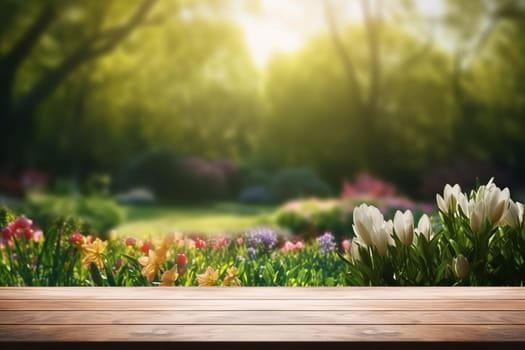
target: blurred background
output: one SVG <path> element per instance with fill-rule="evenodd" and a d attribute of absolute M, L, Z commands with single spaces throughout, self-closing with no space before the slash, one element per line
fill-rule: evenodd
<path fill-rule="evenodd" d="M 170 206 L 196 209 L 187 227 L 200 225 L 202 213 L 196 210 L 214 202 L 215 208 L 238 218 L 247 213 L 269 213 L 277 204 L 293 208 L 295 198 L 389 198 L 393 205 L 410 207 L 419 202 L 425 212 L 446 183 L 459 183 L 465 191 L 474 187 L 477 177 L 484 183 L 492 176 L 500 187 L 510 186 L 513 199 L 525 199 L 525 0 L 484 0 L 462 1 L 432 0 L 210 0 L 75 0 L 0 0 L 0 200 L 33 216 L 57 206 L 80 213 L 87 209 L 102 217 L 113 207 L 128 207 L 123 215 L 116 213 L 103 230 L 134 218 L 173 216 Z M 77 201 L 79 197 L 109 200 L 92 204 Z M 73 194 L 75 203 L 64 199 Z M 162 216 L 154 207 L 165 208 Z"/>

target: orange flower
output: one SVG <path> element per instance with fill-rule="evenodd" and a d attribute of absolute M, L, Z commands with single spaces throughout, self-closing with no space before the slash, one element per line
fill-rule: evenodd
<path fill-rule="evenodd" d="M 81 245 L 82 262 L 84 266 L 89 266 L 91 262 L 95 262 L 100 269 L 104 267 L 102 256 L 103 252 L 107 246 L 108 242 L 106 241 L 101 241 L 98 237 L 91 243 L 86 243 Z"/>
<path fill-rule="evenodd" d="M 227 269 L 226 276 L 223 281 L 223 285 L 226 286 L 230 286 L 232 285 L 237 286 L 241 286 L 241 282 L 237 277 L 238 270 L 236 267 L 232 267 Z"/>
<path fill-rule="evenodd" d="M 197 277 L 197 281 L 198 279 L 199 286 L 215 286 L 216 283 L 218 279 L 218 271 L 212 268 L 213 267 L 208 267 L 205 273 L 203 274 L 198 274 Z"/>
<path fill-rule="evenodd" d="M 160 286 L 173 286 L 173 284 L 177 279 L 179 275 L 177 271 L 179 266 L 175 265 L 169 270 L 164 272 L 161 277 L 161 281 Z"/>

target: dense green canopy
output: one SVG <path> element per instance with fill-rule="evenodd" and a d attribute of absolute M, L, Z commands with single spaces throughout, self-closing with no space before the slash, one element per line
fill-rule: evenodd
<path fill-rule="evenodd" d="M 34 167 L 62 176 L 85 178 L 95 172 L 116 173 L 140 152 L 165 147 L 183 155 L 231 159 L 255 167 L 271 169 L 293 166 L 309 166 L 335 186 L 362 169 L 396 182 L 413 194 L 420 194 L 437 179 L 440 170 L 458 160 L 480 165 L 476 174 L 468 174 L 468 179 L 498 170 L 518 179 L 525 175 L 525 42 L 525 4 L 518 0 L 444 1 L 442 13 L 430 15 L 419 10 L 414 1 L 361 1 L 362 20 L 346 22 L 336 16 L 344 1 L 319 1 L 328 28 L 295 52 L 275 56 L 264 70 L 255 68 L 241 28 L 230 16 L 237 1 L 122 1 L 4 0 L 0 6 L 0 122 L 2 126 L 0 171 Z"/>

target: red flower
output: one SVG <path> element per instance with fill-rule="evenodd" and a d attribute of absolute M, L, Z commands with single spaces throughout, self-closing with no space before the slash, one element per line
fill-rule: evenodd
<path fill-rule="evenodd" d="M 150 249 L 152 249 L 153 245 L 150 241 L 145 241 L 142 245 L 140 249 L 144 254 L 148 254 Z"/>
<path fill-rule="evenodd" d="M 187 263 L 187 258 L 185 254 L 178 254 L 177 257 L 178 265 L 181 266 L 185 266 Z"/>
<path fill-rule="evenodd" d="M 2 231 L 2 237 L 7 241 L 11 240 L 13 235 L 12 229 L 8 226 L 9 227 L 5 227 Z"/>
<path fill-rule="evenodd" d="M 75 232 L 71 234 L 70 238 L 70 242 L 76 246 L 79 246 L 87 242 L 84 236 L 79 232 Z"/>

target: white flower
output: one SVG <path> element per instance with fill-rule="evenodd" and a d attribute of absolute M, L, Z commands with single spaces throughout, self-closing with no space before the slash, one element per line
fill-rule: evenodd
<path fill-rule="evenodd" d="M 472 202 L 470 209 L 470 226 L 473 232 L 477 234 L 481 233 L 481 232 L 486 221 L 486 208 L 484 202 Z"/>
<path fill-rule="evenodd" d="M 432 232 L 432 227 L 430 219 L 427 214 L 423 214 L 419 220 L 418 223 L 416 231 L 415 229 L 416 237 L 422 235 L 427 239 L 425 240 L 430 241 L 430 239 Z"/>
<path fill-rule="evenodd" d="M 388 245 L 394 245 L 394 242 L 391 236 L 393 232 L 393 226 L 392 219 L 388 221 L 383 223 L 379 229 L 374 232 L 373 239 L 374 244 L 378 251 L 381 256 L 385 255 Z"/>
<path fill-rule="evenodd" d="M 510 193 L 508 187 L 502 190 L 494 185 L 485 190 L 484 200 L 483 198 L 486 208 L 486 213 L 491 223 L 495 225 L 499 224 L 505 216 L 509 205 L 510 197 Z"/>
<path fill-rule="evenodd" d="M 438 193 L 436 196 L 436 201 L 439 209 L 444 213 L 450 213 L 456 210 L 457 202 L 457 198 L 461 192 L 461 188 L 457 183 L 453 187 L 448 184 L 446 184 L 444 188 L 444 193 L 442 198 Z"/>
<path fill-rule="evenodd" d="M 378 208 L 364 204 L 363 204 L 356 208 L 355 208 L 353 213 L 354 223 L 353 228 L 357 238 L 365 246 L 375 246 L 381 256 L 385 255 L 388 244 L 394 245 L 394 242 L 391 236 L 393 231 L 393 224 L 391 220 L 385 222 L 383 216 Z"/>
<path fill-rule="evenodd" d="M 395 229 L 396 234 L 402 243 L 406 245 L 411 245 L 413 241 L 414 229 L 414 221 L 412 212 L 409 210 L 407 210 L 403 213 L 398 210 L 395 212 L 393 224 Z"/>
<path fill-rule="evenodd" d="M 503 221 L 515 230 L 521 230 L 523 226 L 524 207 L 523 203 L 515 202 L 511 200 L 509 202 L 509 207 L 505 217 Z"/>
<path fill-rule="evenodd" d="M 353 214 L 353 222 L 354 220 L 353 228 L 356 235 L 359 240 L 367 246 L 373 245 L 373 237 L 376 231 L 383 225 L 384 219 L 379 209 L 373 206 L 369 206 L 363 203 L 358 207 L 354 209 Z"/>
<path fill-rule="evenodd" d="M 356 261 L 360 261 L 361 259 L 359 251 L 360 242 L 358 238 L 354 237 L 350 246 L 350 251 L 351 257 L 354 262 Z"/>
<path fill-rule="evenodd" d="M 495 185 L 491 179 L 487 185 L 480 186 L 479 189 L 471 194 L 472 199 L 470 201 L 468 207 L 468 216 L 470 220 L 470 226 L 473 232 L 478 234 L 486 227 L 483 225 L 489 224 L 491 228 L 502 223 L 506 217 L 511 200 L 510 199 L 510 193 L 508 187 L 502 190 Z"/>

